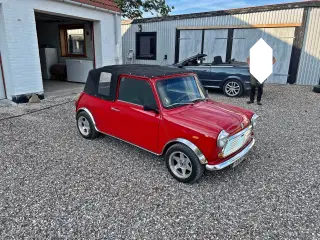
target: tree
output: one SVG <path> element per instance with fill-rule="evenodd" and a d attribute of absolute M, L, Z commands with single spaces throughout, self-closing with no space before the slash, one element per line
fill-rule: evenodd
<path fill-rule="evenodd" d="M 165 0 L 115 0 L 115 2 L 122 11 L 123 13 L 123 17 L 131 19 L 142 18 L 142 16 L 144 12 L 148 12 L 152 14 L 152 15 L 156 14 L 158 16 L 165 16 L 169 15 L 169 14 L 174 7 L 172 6 L 167 5 Z"/>

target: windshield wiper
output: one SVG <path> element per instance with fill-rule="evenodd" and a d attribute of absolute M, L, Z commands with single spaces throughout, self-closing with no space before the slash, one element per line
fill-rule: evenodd
<path fill-rule="evenodd" d="M 195 104 L 192 102 L 185 102 L 183 103 L 175 103 L 168 106 L 166 107 L 169 108 L 176 106 L 191 105 Z"/>
<path fill-rule="evenodd" d="M 208 100 L 208 98 L 207 98 L 197 98 L 191 101 L 194 103 L 199 101 Z"/>

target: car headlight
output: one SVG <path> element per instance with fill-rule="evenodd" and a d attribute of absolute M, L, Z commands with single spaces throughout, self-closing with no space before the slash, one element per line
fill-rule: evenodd
<path fill-rule="evenodd" d="M 251 123 L 253 127 L 255 127 L 257 123 L 257 119 L 260 117 L 256 114 L 254 114 L 251 119 Z"/>
<path fill-rule="evenodd" d="M 217 141 L 217 145 L 219 148 L 223 148 L 227 143 L 229 135 L 225 130 L 222 130 L 219 135 Z"/>

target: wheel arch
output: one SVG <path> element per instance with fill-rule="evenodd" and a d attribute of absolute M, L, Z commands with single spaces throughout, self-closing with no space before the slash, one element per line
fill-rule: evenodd
<path fill-rule="evenodd" d="M 77 115 L 81 112 L 86 112 L 89 116 L 90 117 L 92 122 L 94 125 L 95 130 L 99 132 L 97 128 L 95 120 L 91 112 L 87 108 L 83 107 L 81 109 L 80 107 L 77 111 Z"/>
<path fill-rule="evenodd" d="M 160 155 L 162 155 L 166 153 L 169 148 L 175 144 L 179 143 L 184 145 L 188 147 L 195 153 L 199 160 L 201 164 L 205 164 L 207 163 L 207 159 L 206 158 L 198 147 L 194 144 L 188 140 L 183 138 L 176 138 L 166 143 Z"/>
<path fill-rule="evenodd" d="M 242 85 L 244 88 L 244 85 L 242 81 L 241 77 L 232 75 L 233 76 L 229 76 L 223 80 L 220 84 L 220 87 L 223 88 L 225 84 L 228 80 L 238 80 Z"/>

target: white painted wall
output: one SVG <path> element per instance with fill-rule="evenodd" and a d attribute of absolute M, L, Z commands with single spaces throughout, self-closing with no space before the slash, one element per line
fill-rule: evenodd
<path fill-rule="evenodd" d="M 44 12 L 50 14 L 59 14 L 65 16 L 86 19 L 94 22 L 96 65 L 98 67 L 122 62 L 121 54 L 117 55 L 121 50 L 121 43 L 116 45 L 115 26 L 119 27 L 118 33 L 121 38 L 120 25 L 121 17 L 114 14 L 74 5 L 53 0 L 0 0 L 1 7 L 0 12 L 0 25 L 3 25 L 0 38 L 7 91 L 8 98 L 12 100 L 12 96 L 16 95 L 32 93 L 43 93 L 43 88 L 40 64 L 36 27 L 34 11 Z"/>
<path fill-rule="evenodd" d="M 3 82 L 2 73 L 1 66 L 0 69 L 0 100 L 5 98 L 5 92 Z M 0 53 L 1 55 L 1 50 Z"/>
<path fill-rule="evenodd" d="M 5 97 L 5 92 L 3 82 L 2 76 L 1 65 L 0 67 L 0 99 L 6 98 Z M 1 53 L 2 39 L 1 34 L 3 31 L 3 21 L 1 17 L 1 3 L 0 5 L 0 55 L 1 57 Z"/>

